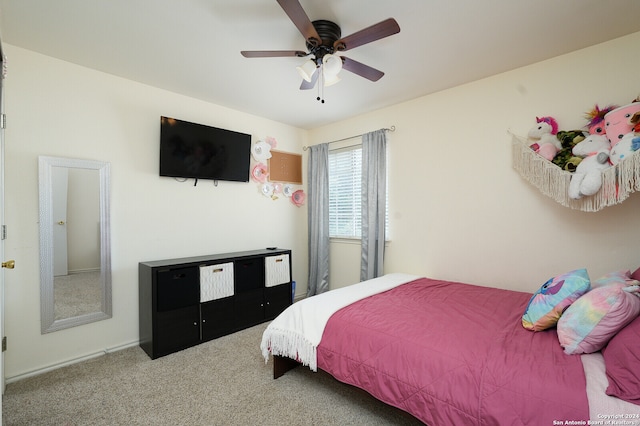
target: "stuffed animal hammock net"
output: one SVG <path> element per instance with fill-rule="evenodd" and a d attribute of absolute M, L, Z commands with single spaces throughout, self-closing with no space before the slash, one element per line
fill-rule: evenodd
<path fill-rule="evenodd" d="M 636 153 L 602 172 L 603 181 L 602 186 L 596 194 L 578 199 L 571 199 L 568 194 L 569 184 L 573 173 L 564 170 L 534 152 L 529 146 L 530 142 L 526 138 L 512 134 L 512 145 L 513 167 L 523 178 L 536 187 L 545 195 L 566 207 L 589 212 L 599 211 L 605 207 L 621 203 L 632 193 L 640 190 L 640 149 Z"/>

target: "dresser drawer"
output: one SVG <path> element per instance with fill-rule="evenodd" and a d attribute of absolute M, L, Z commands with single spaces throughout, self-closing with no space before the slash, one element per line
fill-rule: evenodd
<path fill-rule="evenodd" d="M 157 273 L 157 285 L 156 289 L 157 301 L 157 311 L 164 311 L 171 310 L 198 304 L 200 300 L 199 271 L 197 267 L 189 267 L 185 268 L 175 268 L 159 270 Z"/>
<path fill-rule="evenodd" d="M 247 291 L 263 288 L 264 284 L 265 271 L 264 270 L 264 257 L 256 257 L 254 258 L 245 258 L 234 261 L 235 286 L 236 294 Z"/>

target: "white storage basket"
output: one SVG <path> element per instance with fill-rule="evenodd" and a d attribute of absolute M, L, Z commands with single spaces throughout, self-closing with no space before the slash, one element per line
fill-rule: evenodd
<path fill-rule="evenodd" d="M 288 254 L 282 254 L 284 255 L 270 256 L 265 257 L 265 287 L 271 287 L 290 282 L 291 278 L 290 273 L 290 262 Z"/>
<path fill-rule="evenodd" d="M 200 285 L 201 303 L 234 295 L 234 273 L 233 262 L 223 264 L 203 266 L 200 267 Z"/>

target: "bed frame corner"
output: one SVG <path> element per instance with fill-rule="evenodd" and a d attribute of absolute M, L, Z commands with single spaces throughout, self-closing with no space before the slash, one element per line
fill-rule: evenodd
<path fill-rule="evenodd" d="M 290 358 L 277 355 L 273 355 L 273 378 L 276 379 L 280 377 L 290 370 L 300 365 L 300 363 Z"/>

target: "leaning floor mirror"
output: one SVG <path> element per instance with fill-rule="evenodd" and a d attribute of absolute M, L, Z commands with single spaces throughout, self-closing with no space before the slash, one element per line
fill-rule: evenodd
<path fill-rule="evenodd" d="M 39 156 L 39 199 L 41 314 L 41 333 L 47 333 L 110 318 L 112 314 L 111 285 L 110 226 L 109 194 L 110 164 L 106 162 L 87 160 Z"/>

